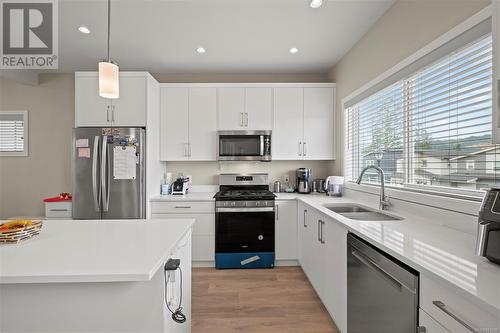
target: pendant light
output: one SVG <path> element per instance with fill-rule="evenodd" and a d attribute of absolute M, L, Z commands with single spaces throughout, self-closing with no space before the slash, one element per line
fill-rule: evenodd
<path fill-rule="evenodd" d="M 119 68 L 117 64 L 111 61 L 110 56 L 110 0 L 108 0 L 108 8 L 107 37 L 107 60 L 100 61 L 98 65 L 99 77 L 99 95 L 104 98 L 115 99 L 119 98 Z"/>

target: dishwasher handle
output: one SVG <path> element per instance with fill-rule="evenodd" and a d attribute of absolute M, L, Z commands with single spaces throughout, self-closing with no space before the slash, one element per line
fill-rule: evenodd
<path fill-rule="evenodd" d="M 399 280 L 398 280 L 388 273 L 381 268 L 380 266 L 357 250 L 354 250 L 350 253 L 362 263 L 377 273 L 396 289 L 401 292 L 403 285 Z"/>

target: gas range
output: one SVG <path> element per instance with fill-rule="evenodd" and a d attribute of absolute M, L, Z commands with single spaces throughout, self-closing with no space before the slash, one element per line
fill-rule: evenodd
<path fill-rule="evenodd" d="M 275 195 L 269 191 L 268 174 L 221 174 L 219 178 L 220 190 L 215 196 L 216 233 L 215 248 L 216 268 L 274 268 L 275 252 L 274 226 L 275 216 Z"/>

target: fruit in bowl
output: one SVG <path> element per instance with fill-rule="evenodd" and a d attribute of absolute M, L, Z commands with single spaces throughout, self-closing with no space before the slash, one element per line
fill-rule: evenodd
<path fill-rule="evenodd" d="M 9 221 L 0 225 L 0 232 L 5 231 L 23 228 L 27 227 L 33 224 L 33 221 L 31 220 L 11 220 L 13 221 Z"/>

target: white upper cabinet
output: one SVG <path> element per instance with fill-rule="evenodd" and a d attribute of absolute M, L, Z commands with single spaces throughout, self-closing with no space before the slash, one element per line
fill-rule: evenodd
<path fill-rule="evenodd" d="M 304 159 L 311 160 L 330 160 L 334 158 L 334 90 L 331 88 L 304 88 L 304 134 L 302 152 Z"/>
<path fill-rule="evenodd" d="M 217 100 L 216 88 L 191 88 L 163 87 L 161 90 L 161 109 L 160 113 L 161 123 L 161 130 L 160 159 L 163 161 L 216 161 L 216 130 L 217 126 L 216 121 Z"/>
<path fill-rule="evenodd" d="M 188 159 L 188 124 L 189 88 L 161 88 L 160 94 L 161 98 L 160 103 L 160 129 L 160 159 L 163 161 L 182 161 Z"/>
<path fill-rule="evenodd" d="M 75 127 L 146 127 L 147 106 L 147 79 L 149 74 L 144 72 L 124 72 L 120 73 L 120 98 L 112 100 L 100 97 L 98 87 L 98 72 L 77 72 L 75 75 Z"/>
<path fill-rule="evenodd" d="M 93 76 L 87 76 L 81 77 L 75 76 L 75 127 L 110 126 L 111 119 L 110 110 L 110 100 L 100 97 L 99 92 L 98 80 Z"/>
<path fill-rule="evenodd" d="M 274 126 L 272 138 L 273 150 L 273 160 L 295 160 L 299 159 L 312 160 L 331 160 L 335 158 L 334 153 L 334 87 L 311 87 L 299 88 L 274 88 Z"/>
<path fill-rule="evenodd" d="M 244 124 L 247 130 L 272 130 L 272 88 L 245 88 L 245 105 Z"/>
<path fill-rule="evenodd" d="M 120 98 L 112 100 L 113 110 L 113 126 L 122 127 L 142 127 L 146 126 L 146 77 L 120 77 Z"/>
<path fill-rule="evenodd" d="M 260 87 L 251 88 L 239 87 L 224 87 L 218 89 L 218 130 L 272 130 L 272 88 Z"/>
<path fill-rule="evenodd" d="M 216 120 L 217 106 L 217 97 L 216 88 L 190 88 L 189 93 L 189 160 L 206 161 L 215 160 L 217 148 L 216 135 L 217 124 Z"/>
<path fill-rule="evenodd" d="M 303 88 L 276 88 L 274 91 L 274 128 L 272 134 L 272 158 L 275 160 L 293 160 L 302 159 L 303 119 Z"/>
<path fill-rule="evenodd" d="M 218 88 L 218 130 L 241 130 L 245 129 L 245 88 Z"/>

